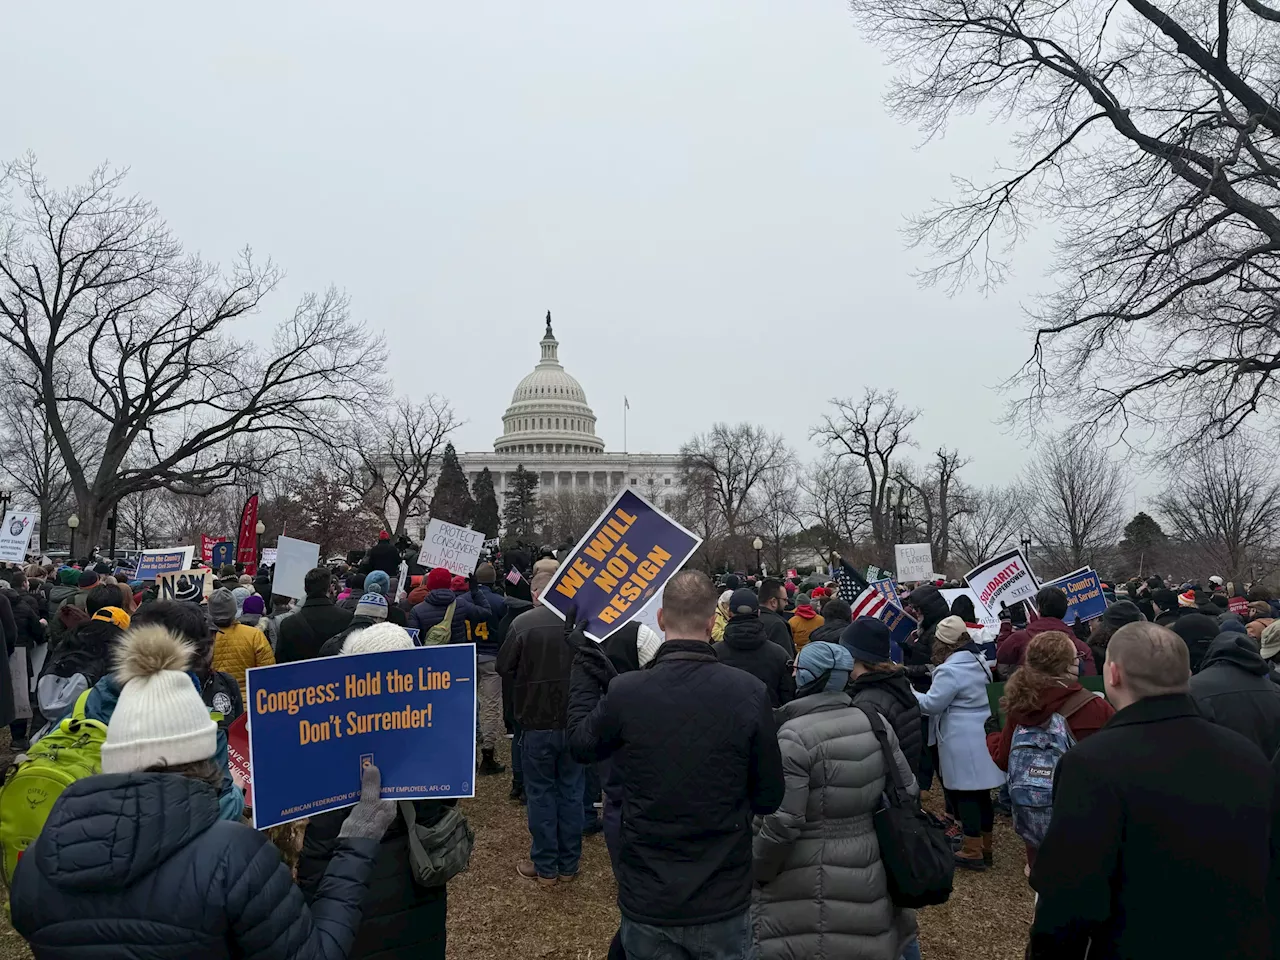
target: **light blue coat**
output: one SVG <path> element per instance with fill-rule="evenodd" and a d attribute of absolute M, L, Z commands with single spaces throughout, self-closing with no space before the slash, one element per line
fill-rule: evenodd
<path fill-rule="evenodd" d="M 1005 775 L 992 760 L 986 745 L 985 724 L 990 715 L 986 686 L 992 679 L 989 669 L 979 657 L 968 650 L 959 650 L 933 669 L 930 690 L 926 693 L 916 692 L 921 710 L 930 720 L 929 743 L 938 745 L 942 780 L 945 788 L 952 790 L 980 790 L 996 788 L 1005 782 Z"/>

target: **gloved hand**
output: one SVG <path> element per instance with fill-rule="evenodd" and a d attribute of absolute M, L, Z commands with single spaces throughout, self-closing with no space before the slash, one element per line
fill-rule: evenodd
<path fill-rule="evenodd" d="M 609 683 L 613 677 L 617 676 L 617 670 L 598 644 L 586 636 L 583 623 L 577 623 L 567 638 L 567 642 L 575 649 L 574 667 L 580 669 L 595 681 L 602 690 L 607 689 Z"/>
<path fill-rule="evenodd" d="M 361 786 L 361 797 L 344 822 L 339 833 L 340 838 L 355 838 L 381 840 L 397 813 L 396 801 L 380 797 L 381 780 L 379 768 L 371 764 L 363 770 Z"/>

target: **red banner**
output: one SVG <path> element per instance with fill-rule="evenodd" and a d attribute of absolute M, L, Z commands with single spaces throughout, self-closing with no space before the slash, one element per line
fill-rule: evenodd
<path fill-rule="evenodd" d="M 211 565 L 214 545 L 218 542 L 218 538 L 209 536 L 205 534 L 200 534 L 200 554 L 202 562 Z"/>
<path fill-rule="evenodd" d="M 258 512 L 259 498 L 258 494 L 254 494 L 247 500 L 243 509 L 239 529 L 237 552 L 237 562 L 244 565 L 245 572 L 252 576 L 257 573 L 257 553 L 256 528 L 258 521 Z"/>
<path fill-rule="evenodd" d="M 249 754 L 247 724 L 247 711 L 230 724 L 227 730 L 228 752 L 228 763 L 233 779 L 244 793 L 246 806 L 252 807 L 252 774 L 249 762 Z"/>

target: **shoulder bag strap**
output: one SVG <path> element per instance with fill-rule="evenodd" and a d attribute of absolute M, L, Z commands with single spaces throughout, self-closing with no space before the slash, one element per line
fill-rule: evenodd
<path fill-rule="evenodd" d="M 984 659 L 971 651 L 969 651 L 971 654 L 979 664 L 987 678 L 988 683 L 994 682 L 994 679 L 989 668 L 987 666 Z"/>
<path fill-rule="evenodd" d="M 1067 720 L 1090 702 L 1095 699 L 1094 693 L 1086 689 L 1082 689 L 1074 694 L 1064 702 L 1062 708 L 1057 711 L 1065 720 Z"/>
<path fill-rule="evenodd" d="M 908 794 L 907 786 L 898 767 L 882 717 L 876 710 L 858 704 L 854 704 L 867 718 L 879 742 L 886 767 L 886 793 L 896 794 L 892 798 L 895 805 L 900 805 Z M 892 784 L 892 793 L 888 788 Z"/>

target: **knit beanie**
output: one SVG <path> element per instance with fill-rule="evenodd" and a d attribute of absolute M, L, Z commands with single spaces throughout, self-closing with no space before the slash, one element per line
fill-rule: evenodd
<path fill-rule="evenodd" d="M 357 571 L 353 571 L 346 576 L 345 581 L 345 586 L 353 592 L 359 591 L 363 592 L 365 587 L 366 579 L 366 575 Z"/>
<path fill-rule="evenodd" d="M 438 567 L 431 570 L 426 577 L 426 587 L 428 591 L 439 589 L 449 589 L 452 576 L 446 568 Z"/>
<path fill-rule="evenodd" d="M 891 660 L 891 635 L 888 626 L 877 617 L 861 616 L 844 629 L 840 638 L 840 644 L 847 649 L 854 660 L 866 663 L 883 663 Z"/>
<path fill-rule="evenodd" d="M 242 612 L 244 600 L 253 593 L 249 587 L 235 587 L 230 591 L 235 602 L 237 616 Z"/>
<path fill-rule="evenodd" d="M 1145 617 L 1135 603 L 1129 600 L 1119 600 L 1107 607 L 1103 617 L 1104 623 L 1113 628 L 1113 630 L 1132 622 L 1145 621 Z"/>
<path fill-rule="evenodd" d="M 1193 589 L 1189 589 L 1185 592 L 1178 595 L 1178 605 L 1184 608 L 1195 609 L 1199 606 Z"/>
<path fill-rule="evenodd" d="M 1262 631 L 1260 655 L 1265 660 L 1269 660 L 1280 653 L 1280 619 L 1277 619 Z"/>
<path fill-rule="evenodd" d="M 948 646 L 958 646 L 970 638 L 965 622 L 960 617 L 953 615 L 945 618 L 939 622 L 935 630 L 935 639 Z"/>
<path fill-rule="evenodd" d="M 212 593 L 208 602 L 209 615 L 216 627 L 223 628 L 228 627 L 235 621 L 237 614 L 237 603 L 232 591 L 225 588 L 219 588 Z"/>
<path fill-rule="evenodd" d="M 363 589 L 366 594 L 371 593 L 379 594 L 385 597 L 389 594 L 390 588 L 390 577 L 385 571 L 377 570 L 371 572 L 366 576 Z"/>
<path fill-rule="evenodd" d="M 664 640 L 663 635 L 644 624 L 640 624 L 637 633 L 637 654 L 639 666 L 643 669 L 656 655 Z"/>
<path fill-rule="evenodd" d="M 812 606 L 812 600 L 809 594 L 801 592 L 795 595 L 794 600 L 796 606 Z"/>
<path fill-rule="evenodd" d="M 95 572 L 87 570 L 79 574 L 77 580 L 77 586 L 81 589 L 85 589 L 90 588 L 97 584 L 99 580 L 99 575 Z"/>
<path fill-rule="evenodd" d="M 395 624 L 385 622 L 372 625 L 353 633 L 345 640 L 341 651 L 342 655 L 364 654 L 413 649 L 415 645 L 408 633 L 401 627 Z"/>
<path fill-rule="evenodd" d="M 174 766 L 209 759 L 217 753 L 217 728 L 191 676 L 186 672 L 193 652 L 190 645 L 157 623 L 129 631 L 118 640 L 114 676 L 121 689 L 101 751 L 102 773 L 133 773 L 157 766 Z"/>
<path fill-rule="evenodd" d="M 478 583 L 487 584 L 494 584 L 496 581 L 496 571 L 492 563 L 487 562 L 483 562 L 476 568 L 475 575 L 475 579 Z"/>
<path fill-rule="evenodd" d="M 796 685 L 798 689 L 813 683 L 823 675 L 829 673 L 827 681 L 821 689 L 826 691 L 843 690 L 853 669 L 853 658 L 847 649 L 837 644 L 819 641 L 812 641 L 803 647 L 797 659 Z"/>
<path fill-rule="evenodd" d="M 388 615 L 388 605 L 386 599 L 379 593 L 367 593 L 360 597 L 355 610 L 354 616 L 366 616 L 378 619 L 386 619 Z"/>
<path fill-rule="evenodd" d="M 246 615 L 261 615 L 265 613 L 265 604 L 264 599 L 260 596 L 255 594 L 245 598 L 242 612 Z"/>

